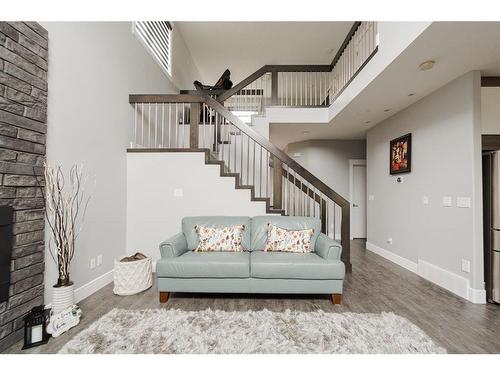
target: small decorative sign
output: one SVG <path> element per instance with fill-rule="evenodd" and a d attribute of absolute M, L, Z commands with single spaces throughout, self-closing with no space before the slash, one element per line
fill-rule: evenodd
<path fill-rule="evenodd" d="M 47 332 L 51 334 L 53 337 L 57 337 L 71 328 L 79 324 L 80 319 L 82 312 L 80 308 L 76 305 L 73 305 L 68 308 L 58 313 L 51 314 L 49 323 L 47 327 Z"/>
<path fill-rule="evenodd" d="M 411 172 L 411 133 L 405 135 L 390 141 L 390 173 L 391 175 L 403 173 L 407 173 Z"/>

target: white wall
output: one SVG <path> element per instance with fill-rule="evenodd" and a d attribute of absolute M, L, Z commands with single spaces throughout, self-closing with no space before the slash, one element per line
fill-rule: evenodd
<path fill-rule="evenodd" d="M 338 193 L 348 200 L 349 198 L 349 159 L 366 159 L 366 142 L 363 140 L 346 141 L 342 140 L 312 140 L 288 144 L 286 150 L 287 154 L 294 159 Z M 300 152 L 299 157 L 293 155 Z"/>
<path fill-rule="evenodd" d="M 368 201 L 368 248 L 475 302 L 484 302 L 482 239 L 481 156 L 480 123 L 480 72 L 471 72 L 455 80 L 368 131 L 367 144 L 368 176 L 368 194 L 374 196 L 374 201 Z M 403 175 L 405 183 L 396 183 L 396 177 L 389 175 L 389 140 L 410 132 L 412 133 L 412 173 Z M 471 197 L 472 208 L 457 208 L 456 197 Z M 454 207 L 442 207 L 442 196 L 452 196 Z M 462 258 L 471 262 L 471 273 L 462 272 Z M 423 205 L 423 196 L 429 197 L 429 205 Z M 388 238 L 394 239 L 392 245 L 387 242 Z"/>
<path fill-rule="evenodd" d="M 127 153 L 127 253 L 131 254 L 140 251 L 147 255 L 151 255 L 155 260 L 160 257 L 158 247 L 160 242 L 181 231 L 181 221 L 184 216 L 213 215 L 228 215 L 249 216 L 266 215 L 265 202 L 251 202 L 249 190 L 236 190 L 234 177 L 220 177 L 220 169 L 218 165 L 205 165 L 203 153 Z M 174 189 L 182 189 L 182 197 L 174 196 Z"/>
<path fill-rule="evenodd" d="M 174 23 L 172 23 L 172 79 L 174 84 L 176 85 L 178 89 L 194 89 L 193 80 L 201 80 L 201 76 L 188 48 L 180 32 Z"/>
<path fill-rule="evenodd" d="M 252 118 L 252 124 L 253 130 L 263 136 L 267 139 L 269 139 L 269 122 L 267 118 L 259 116 L 256 116 Z"/>
<path fill-rule="evenodd" d="M 50 165 L 61 164 L 67 170 L 75 163 L 83 162 L 95 185 L 88 210 L 84 229 L 78 242 L 71 272 L 71 277 L 78 291 L 77 298 L 85 296 L 96 284 L 86 284 L 98 278 L 101 283 L 109 281 L 114 258 L 126 252 L 126 149 L 132 127 L 132 112 L 128 99 L 129 93 L 176 93 L 177 89 L 151 58 L 132 32 L 131 22 L 47 22 L 42 24 L 49 31 L 49 77 L 47 158 Z M 49 255 L 46 260 L 46 303 L 51 302 L 51 287 L 56 281 L 56 271 L 52 260 Z M 90 258 L 103 254 L 103 264 L 92 271 L 89 267 Z"/>
<path fill-rule="evenodd" d="M 481 114 L 482 134 L 500 134 L 500 87 L 481 87 Z"/>

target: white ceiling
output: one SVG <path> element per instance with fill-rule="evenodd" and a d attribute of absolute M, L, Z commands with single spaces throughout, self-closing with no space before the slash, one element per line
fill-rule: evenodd
<path fill-rule="evenodd" d="M 174 26 L 179 30 L 201 75 L 198 80 L 202 81 L 207 84 L 214 84 L 226 68 L 230 68 L 233 84 L 237 83 L 264 65 L 269 64 L 330 64 L 354 22 L 175 22 Z"/>
<path fill-rule="evenodd" d="M 365 139 L 367 130 L 456 78 L 472 70 L 480 70 L 483 75 L 500 75 L 500 22 L 436 22 L 429 27 L 400 55 L 356 97 L 328 124 L 271 124 L 270 137 L 281 148 L 289 143 L 312 139 Z M 423 72 L 418 69 L 419 63 L 432 58 L 436 63 L 433 69 Z M 408 97 L 411 92 L 414 96 Z M 391 111 L 384 112 L 387 108 Z M 308 134 L 302 133 L 309 130 Z"/>

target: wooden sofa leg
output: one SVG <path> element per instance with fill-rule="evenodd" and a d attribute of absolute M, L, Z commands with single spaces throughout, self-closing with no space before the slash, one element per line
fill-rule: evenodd
<path fill-rule="evenodd" d="M 159 299 L 160 303 L 166 303 L 168 301 L 169 297 L 169 292 L 160 292 L 159 295 Z"/>
<path fill-rule="evenodd" d="M 333 294 L 331 295 L 332 303 L 335 304 L 341 304 L 342 302 L 342 294 Z"/>

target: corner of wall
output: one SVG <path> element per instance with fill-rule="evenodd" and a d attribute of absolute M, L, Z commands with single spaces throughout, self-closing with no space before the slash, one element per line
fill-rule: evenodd
<path fill-rule="evenodd" d="M 472 283 L 472 287 L 477 289 L 484 290 L 484 264 L 483 215 L 482 176 L 482 133 L 481 110 L 481 73 L 473 70 L 472 75 L 473 112 L 472 116 L 473 126 L 473 187 L 472 192 L 473 198 L 473 235 L 472 244 L 473 248 L 472 265 L 473 274 Z"/>

